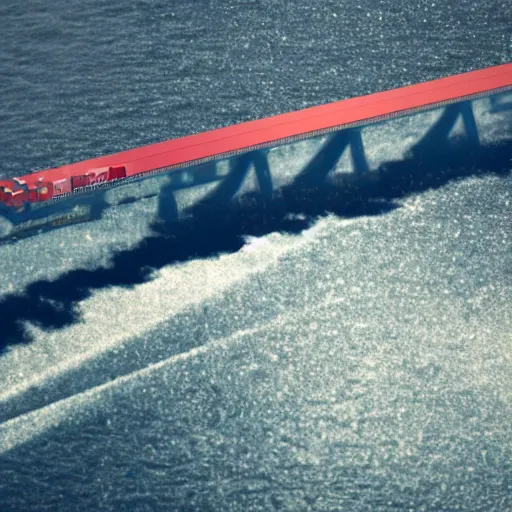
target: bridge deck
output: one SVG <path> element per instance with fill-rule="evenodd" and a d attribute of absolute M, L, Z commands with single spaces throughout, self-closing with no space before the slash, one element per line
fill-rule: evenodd
<path fill-rule="evenodd" d="M 27 175 L 22 178 L 28 183 L 34 183 L 40 178 L 53 181 L 103 167 L 125 165 L 128 177 L 158 169 L 167 169 L 234 155 L 253 149 L 271 146 L 329 132 L 335 129 L 357 125 L 362 126 L 387 118 L 423 110 L 464 99 L 469 99 L 512 87 L 512 63 L 452 76 L 396 89 L 354 98 L 252 121 L 121 152 Z"/>

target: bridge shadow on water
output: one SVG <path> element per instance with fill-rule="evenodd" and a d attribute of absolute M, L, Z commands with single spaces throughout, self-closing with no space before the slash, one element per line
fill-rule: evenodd
<path fill-rule="evenodd" d="M 412 194 L 443 186 L 453 180 L 489 175 L 508 176 L 512 169 L 512 141 L 508 141 L 468 151 L 451 149 L 433 159 L 418 155 L 403 160 L 387 162 L 377 169 L 365 174 L 340 174 L 334 179 L 316 187 L 306 187 L 293 184 L 278 190 L 271 199 L 265 200 L 255 194 L 245 194 L 227 207 L 214 207 L 206 203 L 193 209 L 190 219 L 169 225 L 155 224 L 153 234 L 145 238 L 134 248 L 119 251 L 113 254 L 111 267 L 88 270 L 79 269 L 70 271 L 53 281 L 41 280 L 28 285 L 23 294 L 6 295 L 0 302 L 0 353 L 10 345 L 31 342 L 30 337 L 23 327 L 23 322 L 28 321 L 43 329 L 60 329 L 81 321 L 78 304 L 97 290 L 113 286 L 130 287 L 152 280 L 153 271 L 168 265 L 196 258 L 206 258 L 222 252 L 236 252 L 244 245 L 244 237 L 248 235 L 261 236 L 275 231 L 298 234 L 311 225 L 318 217 L 331 213 L 347 218 L 372 215 L 382 215 L 399 207 L 396 201 Z"/>

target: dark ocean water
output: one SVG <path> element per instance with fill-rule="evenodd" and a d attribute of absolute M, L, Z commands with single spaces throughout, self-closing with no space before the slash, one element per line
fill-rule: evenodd
<path fill-rule="evenodd" d="M 229 232 L 197 232 L 197 237 L 226 237 L 223 253 L 160 266 L 140 280 L 128 271 L 144 269 L 149 254 L 170 249 L 162 240 L 149 238 L 149 209 L 143 204 L 114 210 L 100 222 L 40 236 L 1 248 L 0 325 L 25 307 L 29 337 L 8 345 L 0 357 L 0 511 L 51 510 L 308 511 L 423 510 L 512 511 L 512 180 L 509 172 L 500 177 L 477 173 L 414 195 L 414 186 L 397 193 L 399 207 L 385 215 L 323 216 L 294 234 L 271 228 L 230 250 Z M 512 14 L 507 2 L 370 1 L 338 2 L 193 1 L 184 3 L 156 1 L 4 2 L 0 3 L 0 176 L 11 176 L 224 125 L 510 61 L 512 57 Z M 393 135 L 406 141 L 414 129 L 403 122 Z M 381 153 L 392 154 L 395 140 L 375 140 Z M 51 311 L 57 322 L 44 324 L 38 311 Z"/>

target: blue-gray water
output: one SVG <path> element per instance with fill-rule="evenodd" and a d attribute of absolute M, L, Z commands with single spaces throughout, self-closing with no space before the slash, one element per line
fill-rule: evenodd
<path fill-rule="evenodd" d="M 400 207 L 384 216 L 322 217 L 299 235 L 274 231 L 247 241 L 242 250 L 158 267 L 151 279 L 132 282 L 117 273 L 111 279 L 131 286 L 96 287 L 73 302 L 73 312 L 56 330 L 35 321 L 27 325 L 33 341 L 8 345 L 0 360 L 0 510 L 241 510 L 426 510 L 512 511 L 512 337 L 512 252 L 511 248 L 512 180 L 510 176 L 473 176 L 401 199 Z M 259 1 L 132 2 L 90 0 L 79 2 L 3 2 L 0 6 L 0 176 L 10 176 L 215 127 L 512 60 L 512 16 L 506 2 L 369 1 L 280 3 Z M 14 298 L 42 280 L 64 284 L 73 271 L 108 266 L 116 250 L 140 256 L 133 248 L 149 234 L 145 206 L 132 206 L 130 216 L 111 214 L 97 226 L 77 226 L 1 248 L 1 300 Z M 394 141 L 383 141 L 381 151 L 390 151 Z M 37 308 L 33 301 L 19 301 L 20 307 Z"/>

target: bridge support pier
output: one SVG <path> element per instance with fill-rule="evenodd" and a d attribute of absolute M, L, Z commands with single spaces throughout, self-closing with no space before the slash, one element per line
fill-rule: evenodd
<path fill-rule="evenodd" d="M 162 221 L 167 222 L 174 222 L 179 220 L 179 212 L 177 203 L 176 199 L 174 195 L 174 189 L 171 183 L 168 183 L 161 188 L 158 198 L 157 218 Z"/>
<path fill-rule="evenodd" d="M 267 199 L 271 198 L 273 193 L 273 184 L 266 154 L 263 150 L 257 150 L 235 157 L 229 161 L 230 169 L 228 174 L 218 186 L 206 197 L 205 202 L 214 203 L 221 203 L 228 202 L 234 197 L 241 187 L 252 165 L 254 166 L 257 181 L 259 189 L 263 196 Z"/>
<path fill-rule="evenodd" d="M 442 150 L 447 148 L 450 134 L 460 116 L 462 120 L 467 140 L 471 144 L 478 147 L 480 143 L 478 129 L 470 100 L 465 102 L 454 104 L 447 106 L 437 121 L 432 125 L 419 142 L 415 144 L 411 150 L 413 156 L 422 155 L 427 155 L 431 156 L 435 155 L 436 150 Z"/>
<path fill-rule="evenodd" d="M 350 128 L 348 129 L 339 131 L 330 136 L 328 140 L 304 168 L 295 181 L 296 184 L 305 185 L 320 185 L 335 168 L 344 151 L 349 147 L 351 151 L 352 162 L 355 173 L 362 174 L 369 171 L 369 166 L 366 159 L 360 128 Z"/>

